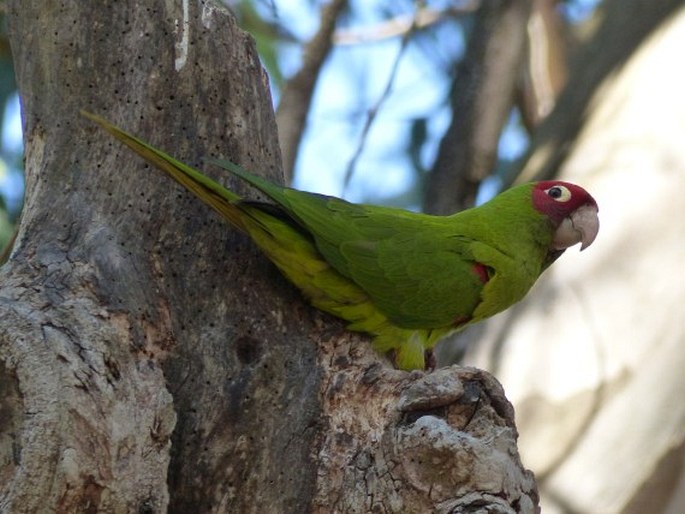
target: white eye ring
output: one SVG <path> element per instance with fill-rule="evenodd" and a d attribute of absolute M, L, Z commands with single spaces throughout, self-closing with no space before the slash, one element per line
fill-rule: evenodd
<path fill-rule="evenodd" d="M 566 202 L 570 200 L 572 196 L 570 190 L 566 187 L 562 185 L 555 185 L 546 190 L 545 189 L 545 193 L 553 199 L 558 202 Z"/>

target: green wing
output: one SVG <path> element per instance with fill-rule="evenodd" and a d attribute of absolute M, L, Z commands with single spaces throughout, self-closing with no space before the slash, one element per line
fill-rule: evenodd
<path fill-rule="evenodd" d="M 347 259 L 351 278 L 367 291 L 381 310 L 394 322 L 403 328 L 434 328 L 459 325 L 469 319 L 480 302 L 484 284 L 474 270 L 475 262 L 469 248 L 469 242 L 456 237 L 436 240 L 410 228 L 413 233 L 407 237 L 408 232 L 402 231 L 380 242 L 358 241 L 341 243 L 341 253 Z"/>
<path fill-rule="evenodd" d="M 375 305 L 394 323 L 403 328 L 428 329 L 455 325 L 470 317 L 481 300 L 483 281 L 474 271 L 476 260 L 471 250 L 472 239 L 462 234 L 451 218 L 433 216 L 384 207 L 355 204 L 336 198 L 281 187 L 249 173 L 231 162 L 216 162 L 255 186 L 277 203 L 312 236 L 318 249 L 331 266 L 358 285 L 367 293 Z"/>

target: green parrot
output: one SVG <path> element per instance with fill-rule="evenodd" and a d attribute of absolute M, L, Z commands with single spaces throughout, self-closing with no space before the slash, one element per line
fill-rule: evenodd
<path fill-rule="evenodd" d="M 501 312 L 523 298 L 543 271 L 569 247 L 581 242 L 581 251 L 593 242 L 599 230 L 597 202 L 582 187 L 561 181 L 546 181 L 515 186 L 482 205 L 448 216 L 435 216 L 386 207 L 350 203 L 338 198 L 291 189 L 267 181 L 226 160 L 214 162 L 267 195 L 273 203 L 246 200 L 197 171 L 95 115 L 82 112 L 154 166 L 160 168 L 247 235 L 315 307 L 347 321 L 349 330 L 371 333 L 375 350 L 384 353 L 392 352 L 396 366 L 404 370 L 425 369 L 425 356 L 442 337 Z"/>

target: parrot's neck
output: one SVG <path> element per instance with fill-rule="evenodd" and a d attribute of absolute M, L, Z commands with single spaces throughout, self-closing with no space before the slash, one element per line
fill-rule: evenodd
<path fill-rule="evenodd" d="M 527 271 L 537 276 L 545 267 L 552 244 L 554 228 L 552 222 L 545 216 L 535 210 L 531 202 L 528 206 L 513 195 L 509 195 L 505 192 L 493 200 L 478 207 L 458 213 L 455 217 L 461 217 L 471 236 L 498 249 L 503 253 L 515 258 L 528 268 Z"/>

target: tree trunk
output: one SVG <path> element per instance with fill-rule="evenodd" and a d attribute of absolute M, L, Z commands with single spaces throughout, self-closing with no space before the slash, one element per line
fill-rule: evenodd
<path fill-rule="evenodd" d="M 527 178 L 547 176 L 560 165 L 561 177 L 587 186 L 599 203 L 602 228 L 595 244 L 583 256 L 568 251 L 563 266 L 555 266 L 543 276 L 528 299 L 492 323 L 472 362 L 488 368 L 500 376 L 516 406 L 524 458 L 537 471 L 545 512 L 550 514 L 579 512 L 672 514 L 685 512 L 685 403 L 681 400 L 685 391 L 685 326 L 682 321 L 685 287 L 682 279 L 685 208 L 681 193 L 685 188 L 685 104 L 682 100 L 685 74 L 679 64 L 685 40 L 685 11 L 682 1 L 652 3 L 620 0 L 607 3 L 594 40 L 587 47 L 583 66 L 571 75 L 571 89 L 560 100 L 561 111 L 553 117 L 533 149 L 525 169 Z"/>
<path fill-rule="evenodd" d="M 365 339 L 343 331 L 342 324 L 311 309 L 244 237 L 225 226 L 215 214 L 78 115 L 81 107 L 102 115 L 195 166 L 203 156 L 223 156 L 278 180 L 279 152 L 267 81 L 250 39 L 238 29 L 231 15 L 214 4 L 202 2 L 31 2 L 15 0 L 7 3 L 12 45 L 22 100 L 26 156 L 26 202 L 16 246 L 0 277 L 0 510 L 11 512 L 416 512 L 498 508 L 497 512 L 534 512 L 538 506 L 535 482 L 518 460 L 513 412 L 496 380 L 474 369 L 450 368 L 428 375 L 395 371 L 371 350 Z"/>

